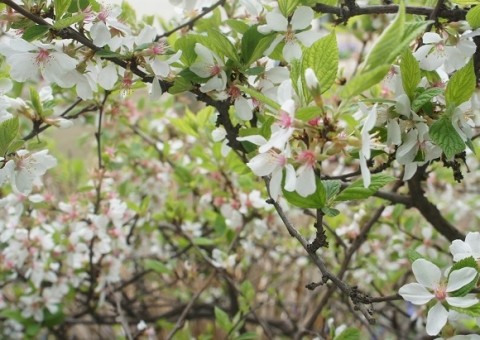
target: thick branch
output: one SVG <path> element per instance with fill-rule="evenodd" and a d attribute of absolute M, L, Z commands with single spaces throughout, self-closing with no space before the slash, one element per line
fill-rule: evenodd
<path fill-rule="evenodd" d="M 425 193 L 421 186 L 425 174 L 426 166 L 424 166 L 419 168 L 411 180 L 408 181 L 408 185 L 413 205 L 434 228 L 436 230 L 442 235 L 450 241 L 457 239 L 463 239 L 466 237 L 444 218 L 438 208 L 425 197 Z"/>

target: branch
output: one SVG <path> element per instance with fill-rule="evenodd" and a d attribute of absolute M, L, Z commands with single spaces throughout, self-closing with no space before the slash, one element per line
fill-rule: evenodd
<path fill-rule="evenodd" d="M 317 12 L 333 14 L 339 17 L 340 22 L 346 22 L 349 18 L 360 15 L 385 14 L 392 14 L 397 13 L 399 9 L 399 5 L 378 5 L 361 7 L 355 6 L 345 6 L 341 7 L 331 6 L 319 3 L 312 7 Z M 467 11 L 459 8 L 449 9 L 442 9 L 437 10 L 436 17 L 439 18 L 443 18 L 449 21 L 458 21 L 465 20 Z M 424 16 L 430 18 L 435 9 L 436 8 L 411 6 L 406 6 L 406 13 Z"/>
<path fill-rule="evenodd" d="M 417 171 L 413 178 L 408 181 L 408 184 L 410 195 L 413 205 L 433 227 L 437 231 L 451 242 L 457 239 L 465 239 L 465 235 L 464 235 L 446 220 L 436 206 L 429 201 L 425 196 L 425 193 L 421 185 L 425 175 L 427 165 L 417 168 Z"/>

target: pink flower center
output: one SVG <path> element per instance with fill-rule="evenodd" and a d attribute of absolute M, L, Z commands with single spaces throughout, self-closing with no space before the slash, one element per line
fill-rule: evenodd
<path fill-rule="evenodd" d="M 228 93 L 231 97 L 233 101 L 234 100 L 240 97 L 241 93 L 240 89 L 236 86 L 232 86 L 228 89 Z"/>
<path fill-rule="evenodd" d="M 282 110 L 280 113 L 279 125 L 283 128 L 289 128 L 292 126 L 293 122 L 292 118 L 288 112 Z"/>
<path fill-rule="evenodd" d="M 444 301 L 446 299 L 447 295 L 446 288 L 444 284 L 440 284 L 439 286 L 435 288 L 434 294 L 436 299 L 440 301 Z"/>
<path fill-rule="evenodd" d="M 155 44 L 151 47 L 151 51 L 153 55 L 161 55 L 165 54 L 167 47 L 165 42 L 162 41 Z"/>
<path fill-rule="evenodd" d="M 280 167 L 285 167 L 287 165 L 288 161 L 287 157 L 284 157 L 286 156 L 280 154 L 279 156 L 277 153 L 277 161 Z"/>
<path fill-rule="evenodd" d="M 222 70 L 222 68 L 218 65 L 214 65 L 210 68 L 210 72 L 211 76 L 214 76 L 219 74 Z"/>
<path fill-rule="evenodd" d="M 301 162 L 312 167 L 314 167 L 316 163 L 316 158 L 314 152 L 310 150 L 305 150 L 307 151 L 304 151 L 299 154 L 297 159 Z"/>
<path fill-rule="evenodd" d="M 110 11 L 108 9 L 104 9 L 98 14 L 97 18 L 101 21 L 106 22 L 106 20 L 109 16 L 110 15 Z"/>
<path fill-rule="evenodd" d="M 50 53 L 45 49 L 40 49 L 35 59 L 36 63 L 40 65 L 40 64 L 44 64 L 48 61 L 50 57 Z"/>

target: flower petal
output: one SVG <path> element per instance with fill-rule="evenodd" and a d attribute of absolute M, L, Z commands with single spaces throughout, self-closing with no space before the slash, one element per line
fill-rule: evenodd
<path fill-rule="evenodd" d="M 441 277 L 441 271 L 436 265 L 431 262 L 424 259 L 418 259 L 412 263 L 412 270 L 418 282 L 422 285 L 428 288 L 434 289 L 439 284 Z"/>
<path fill-rule="evenodd" d="M 452 271 L 449 276 L 446 291 L 448 292 L 452 292 L 459 289 L 468 284 L 472 282 L 476 277 L 478 273 L 476 269 L 471 267 L 466 267 L 458 270 Z"/>
<path fill-rule="evenodd" d="M 425 304 L 431 300 L 435 296 L 431 292 L 427 290 L 424 286 L 418 283 L 410 283 L 403 286 L 399 289 L 399 293 L 403 299 L 412 303 L 416 305 L 420 305 Z"/>
<path fill-rule="evenodd" d="M 438 334 L 445 325 L 447 321 L 448 317 L 448 312 L 439 301 L 435 306 L 430 309 L 427 316 L 427 321 L 426 328 L 427 334 L 432 336 Z"/>
<path fill-rule="evenodd" d="M 295 11 L 292 17 L 291 21 L 291 25 L 294 30 L 301 30 L 307 28 L 311 23 L 314 17 L 314 12 L 311 7 L 303 6 L 299 6 Z"/>
<path fill-rule="evenodd" d="M 475 296 L 474 294 L 470 294 L 462 297 L 447 297 L 446 300 L 448 304 L 455 307 L 466 308 L 470 307 L 478 303 L 479 301 Z"/>

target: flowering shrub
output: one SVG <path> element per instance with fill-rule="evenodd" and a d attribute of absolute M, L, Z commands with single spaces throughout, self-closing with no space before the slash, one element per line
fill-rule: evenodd
<path fill-rule="evenodd" d="M 290 338 L 349 339 L 436 336 L 455 339 L 477 339 L 480 332 L 478 198 L 478 133 L 480 62 L 480 8 L 475 1 L 360 1 L 308 0 L 170 1 L 179 14 L 171 21 L 161 19 L 161 13 L 138 19 L 131 5 L 109 6 L 93 0 L 0 0 L 2 35 L 0 39 L 0 326 L 1 338 L 180 338 Z"/>

